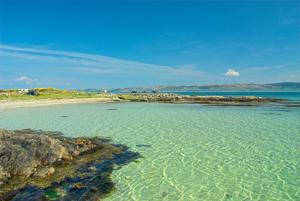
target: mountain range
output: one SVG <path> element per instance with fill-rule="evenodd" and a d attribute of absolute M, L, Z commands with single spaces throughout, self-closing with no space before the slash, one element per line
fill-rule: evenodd
<path fill-rule="evenodd" d="M 134 92 L 138 93 L 142 93 L 169 92 L 190 92 L 213 91 L 300 91 L 300 82 L 280 82 L 280 83 L 258 84 L 224 84 L 202 85 L 179 86 L 163 86 L 141 87 L 135 87 L 119 88 L 109 89 L 106 91 L 113 93 L 130 93 Z M 92 89 L 88 89 L 87 91 L 92 91 Z M 103 88 L 99 91 L 104 90 Z"/>

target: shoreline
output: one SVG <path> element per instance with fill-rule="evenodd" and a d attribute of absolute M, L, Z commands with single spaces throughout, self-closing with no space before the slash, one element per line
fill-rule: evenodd
<path fill-rule="evenodd" d="M 0 101 L 0 110 L 10 109 L 28 107 L 37 107 L 44 106 L 61 105 L 70 104 L 89 103 L 107 103 L 120 101 L 119 99 L 111 98 L 74 98 L 72 99 L 49 99 L 29 100 L 16 100 Z"/>
<path fill-rule="evenodd" d="M 52 99 L 49 98 L 41 99 L 17 100 L 19 99 L 11 100 L 0 100 L 0 110 L 4 110 L 8 109 L 30 107 L 48 106 L 57 105 L 74 104 L 87 103 L 101 103 L 124 102 L 148 102 L 182 104 L 198 104 L 216 106 L 255 106 L 268 103 L 279 103 L 287 100 L 282 99 L 270 98 L 266 98 L 251 96 L 228 97 L 224 96 L 191 96 L 187 95 L 167 94 L 115 94 L 114 96 L 106 97 L 96 97 L 82 98 L 76 97 L 72 98 Z"/>

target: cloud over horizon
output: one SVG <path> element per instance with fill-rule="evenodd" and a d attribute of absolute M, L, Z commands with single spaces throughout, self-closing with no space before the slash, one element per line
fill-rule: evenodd
<path fill-rule="evenodd" d="M 144 76 L 153 77 L 148 80 L 154 80 L 160 78 L 179 80 L 184 78 L 187 79 L 199 79 L 205 76 L 206 73 L 195 68 L 191 68 L 190 66 L 177 66 L 175 67 L 163 65 L 151 64 L 135 61 L 115 58 L 96 54 L 92 54 L 70 51 L 52 50 L 44 48 L 31 48 L 15 46 L 0 44 L 0 57 L 2 57 L 2 61 L 6 60 L 9 64 L 11 69 L 15 68 L 18 69 L 18 74 L 23 73 L 28 74 L 28 70 L 34 73 L 40 72 L 41 76 L 49 76 L 43 74 L 47 71 L 49 75 L 55 74 L 56 78 L 66 76 L 70 74 L 78 76 L 108 76 L 118 76 L 125 75 L 132 78 L 141 79 L 137 76 Z M 30 77 L 25 76 L 17 78 L 18 82 L 22 81 L 28 84 L 34 81 Z M 1 61 L 0 66 L 1 71 L 1 63 L 3 67 L 4 65 Z M 17 68 L 11 65 L 18 66 Z M 71 80 L 65 80 L 68 82 Z M 11 64 L 12 63 L 18 63 L 16 64 Z"/>
<path fill-rule="evenodd" d="M 33 84 L 31 83 L 37 82 L 37 79 L 34 79 L 29 77 L 25 75 L 21 75 L 23 76 L 20 76 L 14 79 L 15 82 L 23 82 L 28 85 Z"/>
<path fill-rule="evenodd" d="M 225 74 L 225 76 L 232 77 L 239 77 L 240 75 L 241 74 L 237 71 L 233 69 L 228 69 L 228 70 Z"/>
<path fill-rule="evenodd" d="M 50 86 L 57 87 L 80 88 L 101 87 L 119 87 L 142 86 L 167 85 L 220 84 L 236 81 L 244 83 L 255 82 L 261 83 L 260 79 L 265 82 L 294 81 L 300 80 L 298 74 L 290 73 L 289 68 L 295 68 L 298 63 L 292 64 L 256 65 L 248 67 L 237 65 L 232 66 L 239 66 L 239 70 L 233 69 L 228 69 L 223 75 L 224 70 L 222 66 L 216 71 L 212 71 L 196 63 L 188 62 L 171 66 L 153 64 L 105 56 L 98 54 L 92 54 L 73 51 L 52 50 L 47 48 L 16 46 L 0 44 L 0 75 L 1 87 L 9 88 L 18 87 L 24 87 L 28 85 L 32 87 L 46 87 Z M 266 74 L 261 72 L 267 72 L 273 76 L 265 78 Z M 239 77 L 241 72 L 243 74 L 242 79 L 232 79 Z M 208 71 L 202 71 L 203 68 Z"/>
<path fill-rule="evenodd" d="M 150 64 L 136 61 L 121 59 L 95 54 L 90 54 L 77 52 L 56 50 L 51 50 L 39 48 L 27 48 L 0 44 L 0 51 L 2 55 L 10 56 L 20 58 L 34 60 L 39 60 L 46 59 L 50 62 L 53 61 L 57 61 L 75 64 L 85 67 L 87 72 L 90 72 L 113 73 L 117 71 L 129 70 L 135 73 L 137 72 L 144 73 L 142 72 L 153 73 L 164 73 L 177 75 L 190 76 L 202 76 L 205 74 L 203 72 L 196 69 L 192 69 L 188 67 L 178 68 L 162 65 Z M 84 70 L 85 69 L 74 65 L 74 69 Z"/>

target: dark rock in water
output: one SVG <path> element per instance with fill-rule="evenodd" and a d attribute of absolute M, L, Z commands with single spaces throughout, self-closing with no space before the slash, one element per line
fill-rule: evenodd
<path fill-rule="evenodd" d="M 137 144 L 136 147 L 145 147 L 149 148 L 153 146 L 146 144 Z"/>
<path fill-rule="evenodd" d="M 59 117 L 65 118 L 70 117 L 66 115 L 62 115 L 62 116 Z"/>
<path fill-rule="evenodd" d="M 29 129 L 15 131 L 11 131 L 0 129 L 0 196 L 0 201 L 11 200 L 29 200 L 33 201 L 44 200 L 98 200 L 106 195 L 114 189 L 114 185 L 111 180 L 110 176 L 115 167 L 120 167 L 136 160 L 142 156 L 136 152 L 130 151 L 127 146 L 119 144 L 115 145 L 110 143 L 107 139 L 95 138 L 68 138 L 63 136 L 62 133 L 56 132 L 37 131 Z"/>
<path fill-rule="evenodd" d="M 9 200 L 14 201 L 48 201 L 48 200 L 42 189 L 41 189 L 38 187 L 29 185 L 21 189 L 18 189 L 9 193 L 4 196 L 0 197 L 0 200 L 7 201 Z"/>
<path fill-rule="evenodd" d="M 300 103 L 297 103 L 293 104 L 288 104 L 284 105 L 285 107 L 292 108 L 299 108 L 300 107 Z"/>
<path fill-rule="evenodd" d="M 113 111 L 118 110 L 114 108 L 110 108 L 105 110 L 109 111 Z"/>
<path fill-rule="evenodd" d="M 227 193 L 225 193 L 225 199 L 230 199 L 231 196 Z"/>
<path fill-rule="evenodd" d="M 161 196 L 164 198 L 165 197 L 168 195 L 166 192 L 162 192 Z"/>
<path fill-rule="evenodd" d="M 284 108 L 286 109 L 282 108 L 275 108 L 277 109 L 272 109 L 273 111 L 282 112 L 291 112 L 292 111 L 291 108 Z"/>
<path fill-rule="evenodd" d="M 265 112 L 261 114 L 268 115 L 278 115 L 279 116 L 283 114 L 271 112 Z"/>
<path fill-rule="evenodd" d="M 237 97 L 221 96 L 196 96 L 184 95 L 165 93 L 154 93 L 150 94 L 142 93 L 132 93 L 124 96 L 120 95 L 118 99 L 136 102 L 149 102 L 172 103 L 182 103 L 197 104 L 201 104 L 215 106 L 255 106 L 260 105 L 266 103 L 279 103 L 286 102 L 286 100 L 282 99 L 271 98 L 267 98 L 251 96 L 241 96 Z"/>

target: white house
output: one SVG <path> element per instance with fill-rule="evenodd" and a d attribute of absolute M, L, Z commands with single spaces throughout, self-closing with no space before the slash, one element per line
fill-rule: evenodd
<path fill-rule="evenodd" d="M 21 93 L 28 93 L 29 91 L 29 89 L 19 89 L 18 92 Z"/>

